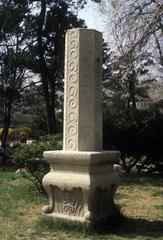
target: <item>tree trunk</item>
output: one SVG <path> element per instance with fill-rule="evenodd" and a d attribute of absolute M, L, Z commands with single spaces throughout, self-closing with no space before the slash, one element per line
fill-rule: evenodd
<path fill-rule="evenodd" d="M 5 149 L 6 147 L 8 135 L 8 133 L 11 121 L 11 115 L 12 105 L 13 104 L 9 103 L 5 112 L 3 124 L 3 129 L 1 143 L 2 148 Z"/>
<path fill-rule="evenodd" d="M 47 118 L 48 132 L 48 133 L 53 134 L 55 134 L 56 126 L 55 115 L 55 111 L 53 108 L 52 97 L 49 95 L 51 95 L 49 87 L 48 74 L 46 62 L 44 54 L 43 43 L 43 28 L 45 20 L 46 10 L 46 0 L 41 0 L 41 9 L 40 14 L 38 20 L 38 40 L 37 38 L 38 44 L 39 63 L 41 78 L 43 86 L 44 95 L 46 103 Z"/>
<path fill-rule="evenodd" d="M 3 129 L 1 141 L 1 147 L 3 148 L 4 152 L 7 146 L 7 142 L 9 129 L 11 121 L 11 115 L 12 107 L 12 103 L 13 102 L 9 101 L 7 106 L 6 107 L 4 115 L 3 124 Z M 4 156 L 3 155 L 3 160 L 2 165 L 5 165 L 6 161 L 6 157 Z"/>
<path fill-rule="evenodd" d="M 135 82 L 136 80 L 135 75 L 135 71 L 133 70 L 134 71 L 131 78 L 129 80 L 129 86 L 128 84 L 129 88 L 129 92 L 130 96 L 129 98 L 128 109 L 129 111 L 130 106 L 130 102 L 132 107 L 134 109 L 136 109 L 136 98 L 135 94 L 136 96 L 135 89 Z"/>
<path fill-rule="evenodd" d="M 159 52 L 160 63 L 163 67 L 163 54 L 159 40 L 156 35 L 155 33 L 154 35 L 157 47 Z"/>

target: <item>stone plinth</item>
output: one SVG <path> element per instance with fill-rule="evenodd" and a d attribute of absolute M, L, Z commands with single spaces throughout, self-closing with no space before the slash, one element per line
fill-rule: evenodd
<path fill-rule="evenodd" d="M 65 219 L 83 222 L 100 221 L 112 215 L 115 209 L 114 202 L 114 196 L 117 186 L 119 180 L 117 174 L 113 169 L 113 165 L 119 158 L 120 153 L 115 151 L 103 151 L 102 132 L 102 110 L 101 106 L 102 102 L 102 34 L 94 30 L 84 29 L 72 29 L 67 32 L 66 37 L 65 64 L 65 81 L 64 104 L 64 143 L 62 151 L 50 151 L 44 152 L 44 159 L 50 164 L 51 170 L 43 179 L 43 184 L 49 197 L 49 204 L 43 208 L 43 214 L 54 219 Z"/>
<path fill-rule="evenodd" d="M 50 204 L 43 209 L 44 214 L 55 219 L 62 219 L 73 220 L 82 222 L 89 221 L 99 221 L 108 217 L 114 212 L 114 195 L 117 188 L 118 180 L 118 175 L 113 170 L 113 163 L 116 162 L 119 157 L 119 152 L 110 151 L 96 152 L 83 151 L 79 152 L 75 151 L 50 151 L 44 153 L 44 157 L 49 163 L 51 167 L 51 171 L 44 177 L 43 182 L 44 187 L 49 196 Z"/>

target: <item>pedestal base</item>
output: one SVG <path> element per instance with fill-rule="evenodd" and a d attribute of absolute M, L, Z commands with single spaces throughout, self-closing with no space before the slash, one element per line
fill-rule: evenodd
<path fill-rule="evenodd" d="M 113 169 L 113 164 L 118 161 L 120 153 L 116 151 L 88 152 L 68 151 L 46 151 L 44 155 L 45 160 L 50 163 L 51 169 L 49 173 L 43 177 L 43 185 L 49 197 L 49 205 L 43 208 L 43 215 L 57 219 L 85 222 L 99 221 L 109 217 L 115 211 L 114 198 L 115 192 L 118 186 L 119 178 L 117 174 Z"/>

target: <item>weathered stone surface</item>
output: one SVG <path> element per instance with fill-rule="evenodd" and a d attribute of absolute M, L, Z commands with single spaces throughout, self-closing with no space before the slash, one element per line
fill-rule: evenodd
<path fill-rule="evenodd" d="M 74 29 L 67 31 L 66 35 L 65 74 L 65 88 L 64 115 L 64 150 L 71 151 L 87 151 L 102 150 L 102 110 L 101 106 L 102 98 L 102 51 L 102 34 L 94 30 L 82 29 Z"/>
<path fill-rule="evenodd" d="M 67 32 L 66 37 L 65 66 L 65 83 L 64 106 L 64 145 L 62 151 L 50 151 L 44 152 L 44 159 L 50 164 L 51 170 L 43 179 L 43 184 L 49 197 L 49 204 L 43 208 L 43 215 L 57 219 L 66 219 L 84 222 L 99 221 L 104 219 L 113 214 L 115 208 L 114 201 L 114 196 L 119 180 L 117 173 L 114 171 L 113 166 L 119 158 L 120 153 L 117 151 L 102 151 L 102 111 L 101 107 L 102 99 L 102 34 L 94 30 L 84 29 L 72 29 Z"/>
<path fill-rule="evenodd" d="M 48 151 L 44 153 L 44 158 L 50 163 L 51 171 L 43 178 L 43 184 L 50 198 L 50 204 L 43 209 L 44 214 L 54 218 L 66 219 L 80 221 L 94 221 L 106 218 L 114 212 L 114 195 L 117 188 L 118 181 L 118 177 L 117 173 L 113 171 L 113 163 L 115 163 L 119 157 L 119 152 L 111 151 L 96 152 L 74 151 Z"/>

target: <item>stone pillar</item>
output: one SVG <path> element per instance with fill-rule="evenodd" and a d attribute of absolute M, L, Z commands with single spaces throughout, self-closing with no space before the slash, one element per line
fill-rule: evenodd
<path fill-rule="evenodd" d="M 65 88 L 64 115 L 64 150 L 73 151 L 95 151 L 102 150 L 102 110 L 101 106 L 102 100 L 102 34 L 94 30 L 82 29 L 76 29 L 72 30 L 69 30 L 66 35 L 65 64 Z"/>
<path fill-rule="evenodd" d="M 63 150 L 59 151 L 48 151 L 44 152 L 44 159 L 50 164 L 51 170 L 43 179 L 43 185 L 49 196 L 49 204 L 43 208 L 43 214 L 54 219 L 61 219 L 84 222 L 101 221 L 107 219 L 115 211 L 114 196 L 118 182 L 118 175 L 113 169 L 113 164 L 118 160 L 120 153 L 117 151 L 102 151 L 102 110 L 101 106 L 102 102 L 102 34 L 94 30 L 84 29 L 76 29 L 68 30 L 66 36 L 65 61 L 65 82 L 64 105 L 64 143 Z"/>

